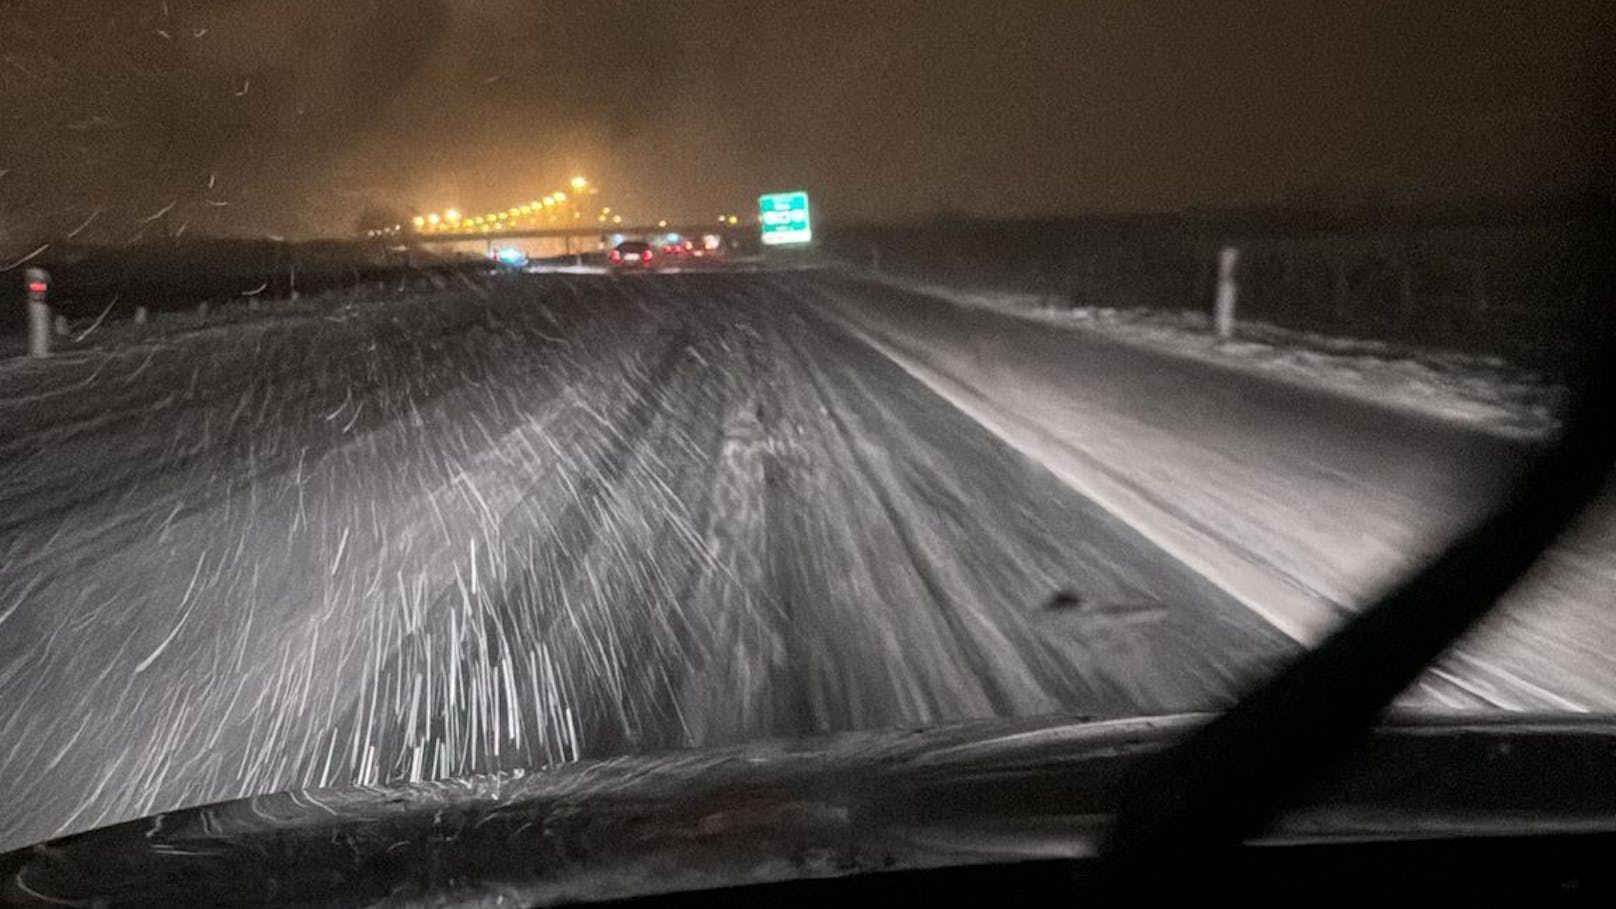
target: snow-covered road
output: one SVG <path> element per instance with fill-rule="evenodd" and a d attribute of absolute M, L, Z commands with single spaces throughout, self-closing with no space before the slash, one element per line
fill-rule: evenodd
<path fill-rule="evenodd" d="M 526 274 L 447 292 L 346 306 L 301 305 L 214 327 L 105 329 L 105 344 L 50 360 L 0 366 L 0 850 L 157 811 L 287 788 L 432 778 L 636 752 L 993 716 L 1130 716 L 1219 708 L 1439 545 L 1529 456 L 1530 442 L 1069 328 L 947 302 L 838 272 L 797 271 L 650 275 Z M 1410 704 L 1616 711 L 1613 626 L 1599 600 L 1616 522 L 1604 521 L 1558 550 L 1512 605 L 1408 694 Z"/>
<path fill-rule="evenodd" d="M 74 354 L 46 364 L 5 363 L 0 435 L 0 849 L 178 806 L 297 787 L 441 776 L 637 751 L 998 715 L 1133 715 L 1218 707 L 1298 645 L 1159 546 L 938 396 L 840 321 L 876 288 L 846 289 L 810 273 L 514 277 L 491 288 L 247 323 Z"/>

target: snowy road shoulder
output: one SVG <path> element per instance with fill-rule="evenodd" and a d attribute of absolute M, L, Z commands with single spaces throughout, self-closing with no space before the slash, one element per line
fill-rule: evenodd
<path fill-rule="evenodd" d="M 1209 315 L 1203 312 L 1143 307 L 1127 309 L 1056 304 L 1048 295 L 1022 292 L 970 291 L 885 276 L 861 276 L 882 284 L 935 297 L 958 306 L 985 309 L 1075 331 L 1087 331 L 1165 355 L 1186 357 L 1421 413 L 1495 433 L 1526 438 L 1539 437 L 1558 426 L 1554 413 L 1564 394 L 1564 388 L 1531 371 L 1514 367 L 1497 358 L 1442 351 L 1402 349 L 1381 341 L 1346 338 L 1292 330 L 1260 322 L 1239 322 L 1234 339 L 1220 340 L 1212 333 Z"/>
<path fill-rule="evenodd" d="M 1265 370 L 1232 369 L 1095 331 L 1047 331 L 1044 322 L 854 279 L 824 293 L 806 285 L 796 288 L 936 392 L 1299 642 L 1314 642 L 1353 610 L 1374 599 L 1389 581 L 1417 567 L 1483 511 L 1527 457 L 1541 435 L 1443 411 L 1389 405 L 1368 394 L 1343 394 L 1326 383 L 1278 382 Z M 1407 704 L 1523 709 L 1616 711 L 1616 624 L 1602 607 L 1616 581 L 1616 552 L 1607 543 L 1616 529 L 1616 508 L 1607 503 L 1551 551 L 1497 612 L 1404 697 Z"/>

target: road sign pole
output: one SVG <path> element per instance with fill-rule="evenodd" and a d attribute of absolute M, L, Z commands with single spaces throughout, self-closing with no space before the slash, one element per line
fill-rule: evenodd
<path fill-rule="evenodd" d="M 49 357 L 51 350 L 51 314 L 48 297 L 50 274 L 41 268 L 28 268 L 25 274 L 29 319 L 29 348 L 30 356 L 38 358 Z"/>

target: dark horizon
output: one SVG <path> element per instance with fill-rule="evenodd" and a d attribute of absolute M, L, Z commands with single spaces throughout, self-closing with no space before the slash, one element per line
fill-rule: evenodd
<path fill-rule="evenodd" d="M 1616 16 L 1601 3 L 1555 2 L 1461 10 L 1362 2 L 1309 9 L 1184 9 L 1121 3 L 883 4 L 879 11 L 805 2 L 645 9 L 635 4 L 539 5 L 500 0 L 470 9 L 441 2 L 323 6 L 308 0 L 156 3 L 112 11 L 25 0 L 0 13 L 14 42 L 0 76 L 11 123 L 0 135 L 0 249 L 69 239 L 118 244 L 163 230 L 212 235 L 346 236 L 365 212 L 506 207 L 585 173 L 632 219 L 700 218 L 748 207 L 759 190 L 807 188 L 824 218 L 859 223 L 944 215 L 1033 218 L 1263 207 L 1323 198 L 1380 200 L 1393 206 L 1610 188 L 1612 74 L 1599 64 Z"/>

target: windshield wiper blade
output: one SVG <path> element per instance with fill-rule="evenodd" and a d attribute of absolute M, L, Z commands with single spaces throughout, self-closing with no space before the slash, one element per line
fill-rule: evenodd
<path fill-rule="evenodd" d="M 1540 457 L 1485 520 L 1466 533 L 1428 565 L 1223 714 L 1141 769 L 1128 788 L 1101 852 L 1119 882 L 1130 888 L 1202 886 L 1229 851 L 1260 830 L 1357 742 L 1396 696 L 1408 688 L 1432 661 L 1483 616 L 1602 489 L 1616 456 L 1616 355 L 1603 352 L 1595 363 L 1580 372 L 1568 417 L 1558 443 Z"/>

